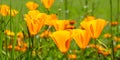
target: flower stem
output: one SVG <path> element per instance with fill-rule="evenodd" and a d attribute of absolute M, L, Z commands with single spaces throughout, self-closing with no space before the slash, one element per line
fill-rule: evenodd
<path fill-rule="evenodd" d="M 112 40 L 111 39 L 111 43 L 112 53 L 112 60 L 115 60 L 115 56 L 114 53 L 115 55 L 114 50 L 114 43 L 113 45 L 114 41 Z M 110 20 L 112 23 L 112 0 L 110 0 Z M 113 30 L 111 25 L 110 33 L 111 31 L 111 34 L 113 34 Z M 110 38 L 112 39 L 112 37 Z"/>
<path fill-rule="evenodd" d="M 89 1 L 85 0 L 85 16 L 84 16 L 85 18 L 88 14 L 88 2 Z"/>
<path fill-rule="evenodd" d="M 117 0 L 117 19 L 116 19 L 118 23 L 119 21 L 119 0 Z M 119 36 L 119 26 L 117 26 L 117 34 L 118 32 L 117 36 Z"/>
<path fill-rule="evenodd" d="M 95 4 L 93 1 L 92 6 L 92 10 L 91 15 L 94 16 Z"/>
<path fill-rule="evenodd" d="M 64 0 L 65 12 L 65 19 L 69 18 L 68 17 L 68 6 L 67 8 L 68 3 L 67 2 L 69 1 L 65 0 Z"/>
<path fill-rule="evenodd" d="M 84 51 L 85 53 L 85 49 L 82 49 L 82 60 L 86 60 L 85 58 Z"/>
<path fill-rule="evenodd" d="M 48 14 L 50 14 L 49 8 L 48 10 L 46 7 L 47 13 Z"/>
<path fill-rule="evenodd" d="M 97 55 L 96 59 L 99 60 L 101 60 L 99 58 L 98 49 L 96 47 L 96 57 Z M 95 42 L 95 46 L 97 46 L 97 42 L 96 39 L 97 41 L 96 37 L 94 40 Z"/>

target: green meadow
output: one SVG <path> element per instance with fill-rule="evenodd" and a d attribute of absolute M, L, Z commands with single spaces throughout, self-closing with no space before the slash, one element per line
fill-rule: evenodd
<path fill-rule="evenodd" d="M 120 16 L 120 0 L 54 0 L 54 1 L 51 7 L 48 9 L 43 5 L 45 4 L 40 1 L 42 0 L 0 0 L 0 56 L 0 60 L 120 60 Z M 34 2 L 38 4 L 38 7 L 35 9 L 37 10 L 41 13 L 46 13 L 44 14 L 49 15 L 53 14 L 57 16 L 57 20 L 62 20 L 75 21 L 74 28 L 70 29 L 70 31 L 76 29 L 82 29 L 80 25 L 81 22 L 85 20 L 88 16 L 92 16 L 95 17 L 96 21 L 98 19 L 102 19 L 106 21 L 107 21 L 107 23 L 104 27 L 100 33 L 100 36 L 97 38 L 91 38 L 88 44 L 86 43 L 87 44 L 85 49 L 83 49 L 77 45 L 79 45 L 79 43 L 77 44 L 75 39 L 71 38 L 71 40 L 70 44 L 66 42 L 65 42 L 64 46 L 68 46 L 67 44 L 69 44 L 69 48 L 66 52 L 63 53 L 60 49 L 60 45 L 63 47 L 61 42 L 60 41 L 56 43 L 56 41 L 51 37 L 40 37 L 40 36 L 44 31 L 48 30 L 52 33 L 56 32 L 57 31 L 56 28 L 50 26 L 43 25 L 39 31 L 34 35 L 31 35 L 30 29 L 36 29 L 33 27 L 37 27 L 38 26 L 28 27 L 30 25 L 26 23 L 27 19 L 27 17 L 25 17 L 25 13 L 27 15 L 30 10 L 26 5 L 27 1 L 28 2 L 30 1 Z M 2 5 L 8 5 L 10 8 L 10 10 L 7 16 L 3 16 L 2 14 Z M 97 22 L 100 24 L 96 25 L 98 24 L 95 25 L 98 26 L 94 32 L 99 31 L 103 23 Z M 14 16 L 12 16 L 12 9 L 14 9 L 18 11 L 18 13 Z M 83 42 L 82 38 L 85 40 L 83 41 L 87 40 L 86 37 L 81 37 L 81 41 Z M 65 38 L 61 38 L 60 36 L 65 33 L 61 33 L 62 34 L 57 36 L 62 40 Z M 32 20 L 37 19 L 37 13 L 34 19 Z M 18 33 L 20 32 L 23 34 L 19 36 Z M 90 35 L 89 30 L 87 34 L 88 35 Z M 4 32 L 7 30 L 9 30 L 9 32 Z M 24 38 L 18 38 L 22 36 Z M 105 34 L 108 34 L 106 37 Z M 40 18 L 42 19 L 44 16 Z M 30 20 L 32 19 L 30 16 Z M 66 34 L 64 37 L 66 38 Z M 3 11 L 7 11 L 5 10 L 3 10 Z M 54 22 L 53 24 L 56 22 L 52 21 Z M 37 25 L 40 26 L 42 25 Z M 94 26 L 93 29 L 94 31 Z M 98 31 L 97 29 L 98 27 Z"/>

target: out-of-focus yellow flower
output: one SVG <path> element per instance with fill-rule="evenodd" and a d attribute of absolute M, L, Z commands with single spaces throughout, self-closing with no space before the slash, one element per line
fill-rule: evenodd
<path fill-rule="evenodd" d="M 119 48 L 120 50 L 120 45 L 117 45 L 114 49 L 115 53 Z"/>
<path fill-rule="evenodd" d="M 120 37 L 113 36 L 115 37 L 112 38 L 116 41 L 120 41 Z"/>
<path fill-rule="evenodd" d="M 26 3 L 27 8 L 30 10 L 36 10 L 37 9 L 39 5 L 36 3 L 32 1 L 30 1 Z"/>
<path fill-rule="evenodd" d="M 4 4 L 2 5 L 0 5 L 0 14 L 3 16 L 7 16 L 10 9 L 10 7 Z"/>
<path fill-rule="evenodd" d="M 45 25 L 47 25 L 52 26 L 52 25 L 56 19 L 57 20 L 58 20 L 57 16 L 54 14 L 50 14 L 52 15 L 47 15 L 46 22 L 45 20 Z"/>
<path fill-rule="evenodd" d="M 88 21 L 95 20 L 95 17 L 93 16 L 87 16 L 84 20 L 84 21 Z"/>
<path fill-rule="evenodd" d="M 107 21 L 103 19 L 95 19 L 97 20 L 92 20 L 88 22 L 84 22 L 84 24 L 81 24 L 82 27 L 86 29 L 88 29 L 88 30 L 90 33 L 91 37 L 95 39 L 99 37 L 103 29 L 107 24 Z"/>
<path fill-rule="evenodd" d="M 105 49 L 103 46 L 92 44 L 89 45 L 90 48 L 94 48 L 97 49 L 99 54 L 104 54 L 102 55 L 107 56 L 111 54 L 110 50 Z"/>
<path fill-rule="evenodd" d="M 40 1 L 44 4 L 45 8 L 50 9 L 51 5 L 52 6 L 54 2 L 54 0 L 42 0 Z"/>
<path fill-rule="evenodd" d="M 79 29 L 75 29 L 71 32 L 73 33 L 73 38 L 77 44 L 81 49 L 85 49 L 89 42 L 91 37 L 88 31 L 86 30 Z"/>
<path fill-rule="evenodd" d="M 13 48 L 17 51 L 21 50 L 20 49 L 20 46 L 16 46 Z M 12 45 L 8 45 L 7 49 L 8 48 L 10 50 L 12 50 L 13 46 L 12 48 Z"/>
<path fill-rule="evenodd" d="M 20 46 L 15 46 L 15 50 L 18 51 L 20 50 Z"/>
<path fill-rule="evenodd" d="M 110 33 L 106 33 L 105 35 L 104 33 L 104 38 L 110 38 L 111 36 L 111 34 Z"/>
<path fill-rule="evenodd" d="M 94 44 L 89 44 L 88 47 L 91 48 L 96 48 L 96 45 Z"/>
<path fill-rule="evenodd" d="M 24 18 L 26 22 L 31 36 L 36 35 L 41 29 L 44 24 L 46 16 L 46 14 L 45 13 L 41 13 L 37 10 L 31 10 L 33 11 L 29 11 L 27 15 L 26 13 Z"/>
<path fill-rule="evenodd" d="M 102 51 L 102 54 L 105 56 L 107 56 L 111 54 L 111 52 L 109 51 Z"/>
<path fill-rule="evenodd" d="M 76 59 L 77 58 L 76 54 L 69 54 L 68 57 L 70 59 Z"/>
<path fill-rule="evenodd" d="M 9 31 L 11 30 L 5 30 L 4 33 L 9 36 L 13 37 L 15 35 L 14 32 Z"/>
<path fill-rule="evenodd" d="M 52 33 L 51 35 L 50 33 L 50 36 L 53 40 L 59 49 L 62 53 L 66 53 L 68 50 L 70 45 L 71 37 L 72 39 L 71 34 L 71 32 L 70 31 L 62 30 L 61 31 L 57 31 Z"/>
<path fill-rule="evenodd" d="M 27 50 L 28 49 L 24 47 L 19 50 L 22 52 L 26 52 Z"/>
<path fill-rule="evenodd" d="M 52 33 L 48 30 L 47 30 L 45 31 L 41 34 L 40 33 L 40 37 L 45 38 L 43 37 L 48 37 L 50 33 L 51 34 Z"/>
<path fill-rule="evenodd" d="M 17 15 L 18 13 L 18 11 L 14 9 L 12 9 L 10 14 L 10 9 L 8 12 L 9 16 L 11 13 L 11 17 L 12 15 L 13 17 Z"/>
<path fill-rule="evenodd" d="M 58 31 L 59 30 L 65 30 L 67 26 L 68 24 L 69 26 L 69 21 L 67 20 L 55 20 L 53 24 L 54 28 Z"/>
<path fill-rule="evenodd" d="M 119 22 L 115 21 L 113 22 L 111 22 L 111 26 L 116 26 L 120 23 Z"/>
<path fill-rule="evenodd" d="M 22 39 L 23 37 L 24 39 L 24 36 L 22 32 L 18 32 L 17 35 L 17 37 Z"/>

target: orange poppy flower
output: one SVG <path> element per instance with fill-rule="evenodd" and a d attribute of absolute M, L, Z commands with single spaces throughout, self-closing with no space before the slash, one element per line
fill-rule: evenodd
<path fill-rule="evenodd" d="M 91 37 L 95 39 L 99 37 L 104 27 L 105 27 L 107 23 L 108 22 L 102 19 L 95 19 L 97 20 L 92 20 L 88 22 L 86 22 L 83 24 L 81 24 L 82 27 L 86 29 L 88 29 L 88 30 L 90 33 Z"/>
<path fill-rule="evenodd" d="M 36 3 L 32 1 L 30 1 L 26 3 L 26 5 L 29 10 L 33 10 L 37 9 L 39 5 Z"/>
<path fill-rule="evenodd" d="M 111 54 L 112 53 L 108 51 L 104 52 L 103 50 L 102 54 L 105 56 L 107 56 Z"/>
<path fill-rule="evenodd" d="M 118 44 L 114 49 L 115 53 L 119 48 L 120 50 L 120 45 Z"/>
<path fill-rule="evenodd" d="M 40 1 L 44 4 L 45 8 L 49 9 L 52 5 L 54 2 L 54 0 L 42 0 Z"/>
<path fill-rule="evenodd" d="M 3 16 L 7 16 L 10 9 L 10 7 L 4 4 L 2 5 L 0 5 L 0 14 Z"/>
<path fill-rule="evenodd" d="M 79 27 L 84 28 L 86 28 L 83 26 L 87 23 L 86 22 L 92 21 L 90 20 L 95 20 L 95 17 L 93 16 L 88 16 L 85 18 L 84 19 L 80 24 L 81 26 Z"/>
<path fill-rule="evenodd" d="M 17 35 L 17 37 L 22 39 L 23 37 L 24 39 L 24 36 L 22 32 L 18 32 Z"/>
<path fill-rule="evenodd" d="M 40 37 L 44 38 L 48 37 L 51 32 L 48 30 L 44 31 L 41 35 L 40 33 Z"/>
<path fill-rule="evenodd" d="M 104 38 L 110 38 L 112 35 L 110 33 L 106 33 L 105 35 L 104 33 Z"/>
<path fill-rule="evenodd" d="M 91 37 L 88 32 L 88 31 L 80 29 L 75 29 L 71 32 L 73 32 L 73 38 L 77 44 L 81 49 L 85 49 L 89 42 Z"/>
<path fill-rule="evenodd" d="M 65 30 L 67 26 L 68 24 L 69 26 L 69 21 L 67 20 L 55 20 L 53 24 L 54 28 L 57 30 Z"/>
<path fill-rule="evenodd" d="M 114 36 L 113 39 L 113 40 L 118 41 L 120 41 L 120 37 L 118 37 Z"/>
<path fill-rule="evenodd" d="M 113 22 L 111 22 L 111 26 L 116 26 L 120 23 L 119 22 L 115 21 Z"/>
<path fill-rule="evenodd" d="M 70 45 L 71 37 L 71 32 L 69 31 L 64 30 L 60 31 L 57 31 L 51 34 L 50 35 L 50 36 L 53 40 L 59 49 L 62 53 L 66 53 L 68 50 Z"/>
<path fill-rule="evenodd" d="M 46 16 L 46 14 L 42 13 L 41 13 L 37 10 L 31 10 L 33 11 L 29 11 L 28 14 L 25 14 L 25 20 L 26 22 L 31 36 L 34 35 L 36 35 L 40 30 L 44 24 Z"/>
<path fill-rule="evenodd" d="M 77 57 L 77 55 L 75 54 L 69 54 L 68 57 L 70 59 L 76 59 Z"/>
<path fill-rule="evenodd" d="M 46 22 L 45 20 L 45 25 L 47 25 L 51 26 L 54 22 L 56 20 L 58 20 L 57 16 L 54 14 L 50 14 L 52 15 L 47 15 Z"/>

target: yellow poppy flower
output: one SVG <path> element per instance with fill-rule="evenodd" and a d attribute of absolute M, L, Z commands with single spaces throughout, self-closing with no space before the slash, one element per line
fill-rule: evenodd
<path fill-rule="evenodd" d="M 14 32 L 9 31 L 11 30 L 5 30 L 4 33 L 9 36 L 13 37 L 15 35 Z"/>
<path fill-rule="evenodd" d="M 18 32 L 17 35 L 17 37 L 22 39 L 23 37 L 24 39 L 24 36 L 22 32 Z"/>
<path fill-rule="evenodd" d="M 26 3 L 26 7 L 30 10 L 36 10 L 37 9 L 39 5 L 36 3 L 32 1 L 30 1 Z"/>
<path fill-rule="evenodd" d="M 113 40 L 118 41 L 120 41 L 120 37 L 118 37 L 114 36 L 113 39 Z"/>
<path fill-rule="evenodd" d="M 67 20 L 55 20 L 53 24 L 53 25 L 56 31 L 57 29 L 57 31 L 60 30 L 65 30 L 67 26 L 68 24 L 69 26 L 69 21 Z"/>
<path fill-rule="evenodd" d="M 118 44 L 114 49 L 115 53 L 119 48 L 120 50 L 120 45 Z"/>
<path fill-rule="evenodd" d="M 91 36 L 93 36 L 91 37 L 95 39 L 99 37 L 103 29 L 107 24 L 107 21 L 102 19 L 95 19 L 97 20 L 92 20 L 88 22 L 86 22 L 83 24 L 81 24 L 82 27 L 86 29 L 88 29 L 88 30 L 90 33 Z"/>
<path fill-rule="evenodd" d="M 13 17 L 18 14 L 18 11 L 14 9 L 12 9 L 10 14 L 10 9 L 8 12 L 9 16 L 11 13 L 11 17 L 12 15 Z"/>
<path fill-rule="evenodd" d="M 54 14 L 50 14 L 52 15 L 47 15 L 46 22 L 45 20 L 45 25 L 47 25 L 52 26 L 52 25 L 56 19 L 57 20 L 58 20 L 57 16 Z"/>
<path fill-rule="evenodd" d="M 68 50 L 70 45 L 71 37 L 71 32 L 64 30 L 60 30 L 62 31 L 57 31 L 51 34 L 50 35 L 50 36 L 53 40 L 59 49 L 62 53 L 66 53 Z"/>
<path fill-rule="evenodd" d="M 104 38 L 110 38 L 112 35 L 110 33 L 106 33 L 105 35 L 104 33 Z"/>
<path fill-rule="evenodd" d="M 29 11 L 28 14 L 25 14 L 25 20 L 26 22 L 31 36 L 34 35 L 36 35 L 41 29 L 44 24 L 46 16 L 46 14 L 42 13 L 41 13 L 37 10 L 31 10 L 33 11 Z"/>
<path fill-rule="evenodd" d="M 95 20 L 95 17 L 93 16 L 88 16 L 85 18 L 84 19 L 80 24 L 81 26 L 79 27 L 84 28 L 86 27 L 83 25 L 87 24 L 85 23 L 91 21 L 91 20 Z"/>
<path fill-rule="evenodd" d="M 7 16 L 10 9 L 10 7 L 4 4 L 2 5 L 0 5 L 0 14 L 3 16 Z"/>
<path fill-rule="evenodd" d="M 72 32 L 73 34 L 73 38 L 77 44 L 81 49 L 85 49 L 89 42 L 91 37 L 87 30 L 78 29 L 74 29 Z"/>
<path fill-rule="evenodd" d="M 41 1 L 45 7 L 45 8 L 49 9 L 52 5 L 54 2 L 54 0 L 41 0 Z"/>
<path fill-rule="evenodd" d="M 47 30 L 45 31 L 41 34 L 40 33 L 40 37 L 44 38 L 50 36 L 48 35 L 52 33 L 48 30 Z"/>
<path fill-rule="evenodd" d="M 77 55 L 75 54 L 69 54 L 68 57 L 70 59 L 76 59 L 77 57 Z"/>

